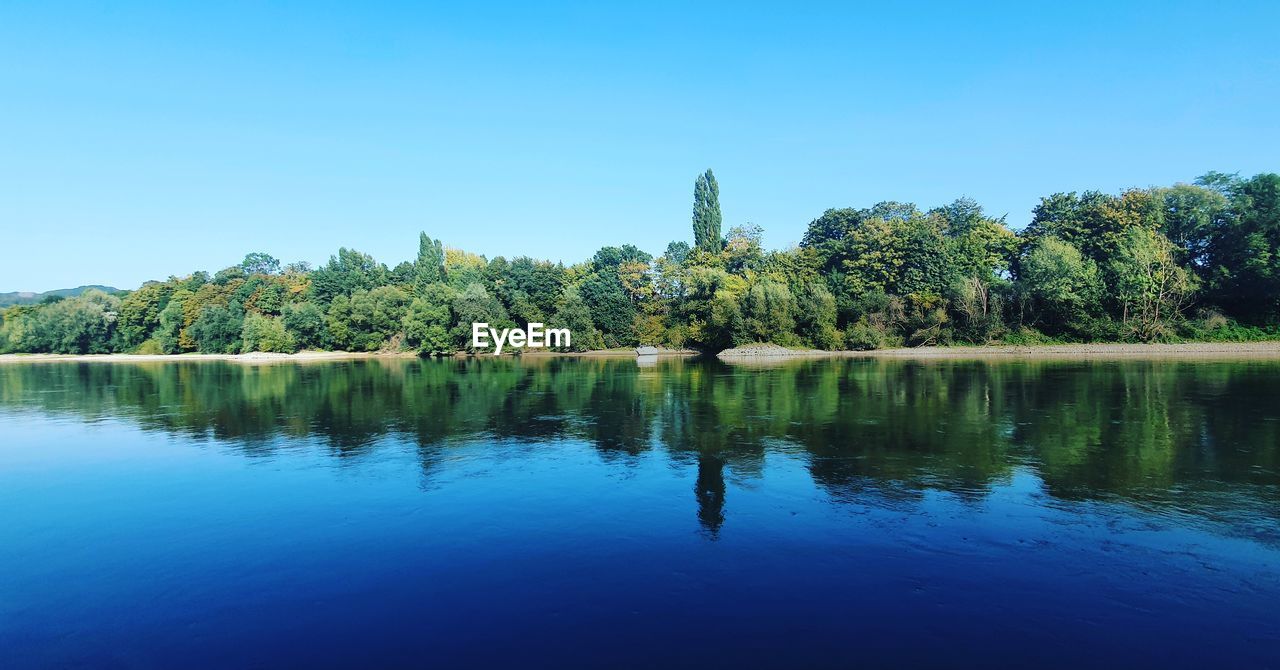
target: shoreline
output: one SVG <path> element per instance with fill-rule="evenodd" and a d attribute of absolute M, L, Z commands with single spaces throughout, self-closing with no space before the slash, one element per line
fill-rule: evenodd
<path fill-rule="evenodd" d="M 0 355 L 0 364 L 47 362 L 121 362 L 130 363 L 153 362 L 218 361 L 250 364 L 383 359 L 422 359 L 416 352 L 385 352 L 301 351 L 293 353 L 254 352 L 239 354 L 206 354 L 198 353 L 168 354 L 130 354 L 124 353 L 88 354 L 13 353 Z M 461 352 L 438 358 L 445 359 L 488 358 L 510 359 L 522 357 L 535 358 L 638 358 L 633 348 L 578 352 L 535 351 L 518 354 L 503 354 L 496 357 L 482 354 L 474 355 Z M 697 356 L 701 353 L 691 350 L 663 350 L 648 357 L 664 358 Z M 434 356 L 423 360 L 435 360 Z"/>
<path fill-rule="evenodd" d="M 835 358 L 926 359 L 936 360 L 957 359 L 1036 360 L 1053 359 L 1083 360 L 1088 359 L 1156 359 L 1179 358 L 1197 359 L 1220 358 L 1280 358 L 1280 341 L 1259 341 L 1255 342 L 1194 342 L 1169 344 L 1111 343 L 1037 345 L 997 345 L 935 346 L 856 351 L 793 350 L 775 346 L 763 347 L 756 345 L 721 352 L 718 356 L 723 362 L 737 363 Z"/>
<path fill-rule="evenodd" d="M 1197 358 L 1251 357 L 1264 358 L 1280 357 L 1280 341 L 1260 341 L 1256 342 L 1224 342 L 1218 343 L 1196 342 L 1167 344 L 1155 343 L 1148 344 L 1130 343 L 1038 345 L 996 345 L 984 346 L 903 348 L 843 353 L 882 358 L 1025 358 L 1029 359 L 1056 358 L 1086 359 L 1091 358 L 1165 358 L 1174 357 Z"/>
<path fill-rule="evenodd" d="M 805 350 L 754 346 L 721 352 L 715 356 L 726 363 L 773 362 L 832 358 L 933 359 L 995 359 L 1012 360 L 1125 358 L 1140 359 L 1163 358 L 1280 358 L 1280 341 L 1150 344 L 1124 343 L 1096 344 L 950 346 L 937 346 L 858 351 Z M 173 354 L 0 354 L 0 364 L 47 362 L 154 362 L 221 361 L 251 364 L 379 359 L 417 359 L 419 354 L 411 352 L 371 352 L 303 351 L 290 354 L 259 352 L 240 354 L 205 354 L 195 353 Z M 633 348 L 579 352 L 526 351 L 519 356 L 534 358 L 638 358 Z M 686 358 L 701 355 L 693 350 L 665 350 L 643 358 Z M 449 358 L 469 358 L 468 354 L 458 353 Z M 481 355 L 475 358 L 491 358 Z"/>

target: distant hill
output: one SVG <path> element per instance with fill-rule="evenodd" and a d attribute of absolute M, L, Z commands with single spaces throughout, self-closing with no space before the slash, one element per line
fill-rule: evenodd
<path fill-rule="evenodd" d="M 120 290 L 113 287 L 98 285 L 87 285 L 74 288 L 52 290 L 40 293 L 28 292 L 16 292 L 0 293 L 0 308 L 16 305 L 37 303 L 46 298 L 52 296 L 70 297 L 79 295 L 91 289 L 95 289 L 110 293 L 114 293 Z"/>

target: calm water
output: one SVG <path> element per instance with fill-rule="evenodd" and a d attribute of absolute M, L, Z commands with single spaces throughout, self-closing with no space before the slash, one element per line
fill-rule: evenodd
<path fill-rule="evenodd" d="M 640 368 L 633 360 L 377 361 L 249 366 L 203 362 L 141 364 L 63 363 L 0 365 L 0 666 L 211 667 L 318 665 L 706 667 L 952 664 L 1266 667 L 1280 663 L 1280 362 L 979 362 L 817 361 L 765 369 L 681 360 Z"/>

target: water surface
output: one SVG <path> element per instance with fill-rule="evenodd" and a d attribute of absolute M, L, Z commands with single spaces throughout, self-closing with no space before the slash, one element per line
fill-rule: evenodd
<path fill-rule="evenodd" d="M 1273 361 L 922 362 L 859 360 L 806 361 L 766 369 L 676 359 L 642 367 L 632 360 L 529 359 L 485 361 L 381 360 L 253 365 L 218 362 L 0 364 L 0 660 L 1 666 L 173 667 L 459 665 L 658 667 L 836 666 L 974 663 L 1183 667 L 1276 665 L 1280 645 L 1280 363 Z"/>

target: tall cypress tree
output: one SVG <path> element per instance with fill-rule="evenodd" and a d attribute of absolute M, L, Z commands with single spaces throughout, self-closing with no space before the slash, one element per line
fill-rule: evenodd
<path fill-rule="evenodd" d="M 718 253 L 723 247 L 721 232 L 722 217 L 718 197 L 718 185 L 712 171 L 708 169 L 705 173 L 699 176 L 695 182 L 694 201 L 692 221 L 696 247 L 712 253 Z"/>
<path fill-rule="evenodd" d="M 424 231 L 420 235 L 420 247 L 414 270 L 415 278 L 415 285 L 420 289 L 430 284 L 445 281 L 445 257 L 441 241 L 430 238 Z"/>

